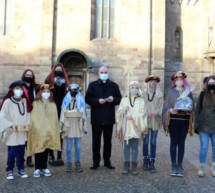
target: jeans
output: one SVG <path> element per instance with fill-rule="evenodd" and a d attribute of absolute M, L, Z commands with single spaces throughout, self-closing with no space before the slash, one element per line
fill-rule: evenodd
<path fill-rule="evenodd" d="M 148 128 L 148 133 L 145 137 L 143 143 L 143 157 L 153 159 L 157 158 L 156 157 L 156 144 L 157 140 L 158 130 L 154 130 L 150 128 Z M 149 147 L 149 137 L 150 139 L 150 157 L 148 153 L 149 152 L 148 149 L 149 149 L 148 145 Z"/>
<path fill-rule="evenodd" d="M 182 120 L 172 119 L 171 118 L 169 127 L 170 139 L 170 150 L 171 160 L 172 164 L 179 163 L 177 164 L 182 164 L 184 156 L 185 148 L 185 142 L 188 131 L 189 125 L 189 120 Z M 177 156 L 177 160 L 176 162 L 176 158 Z"/>
<path fill-rule="evenodd" d="M 72 150 L 73 142 L 74 140 L 75 154 L 75 163 L 80 163 L 81 146 L 81 139 L 80 137 L 76 137 L 72 138 L 68 137 L 66 139 L 66 152 L 67 164 L 71 164 L 72 162 Z"/>
<path fill-rule="evenodd" d="M 200 155 L 199 160 L 200 158 L 200 164 L 205 164 L 209 145 L 209 139 L 211 139 L 212 151 L 212 161 L 215 162 L 215 134 L 211 134 L 200 131 L 199 130 L 200 146 L 201 144 L 200 149 Z"/>
<path fill-rule="evenodd" d="M 24 165 L 25 159 L 24 160 L 25 148 L 25 143 L 24 145 L 10 146 L 8 146 L 8 150 L 7 165 L 6 171 L 13 171 L 15 163 L 15 158 L 16 160 L 16 165 L 19 172 L 20 170 L 24 169 Z"/>
<path fill-rule="evenodd" d="M 126 140 L 124 140 L 124 158 L 125 160 L 123 161 L 127 162 L 130 162 L 130 154 L 132 151 L 132 162 L 137 162 L 138 151 L 138 147 L 139 139 L 135 138 L 130 139 L 128 141 Z"/>

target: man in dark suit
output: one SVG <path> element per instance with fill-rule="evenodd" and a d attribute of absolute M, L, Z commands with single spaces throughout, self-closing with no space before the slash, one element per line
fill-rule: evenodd
<path fill-rule="evenodd" d="M 111 160 L 110 162 L 112 143 L 111 144 L 113 129 L 113 125 L 115 122 L 115 105 L 119 105 L 121 98 L 121 94 L 118 85 L 114 82 L 108 79 L 109 72 L 107 66 L 101 66 L 98 73 L 99 75 L 99 79 L 90 83 L 87 91 L 85 99 L 87 104 L 91 105 L 91 116 L 92 132 L 92 136 L 93 164 L 94 165 L 90 168 L 94 170 L 98 168 L 100 164 L 101 158 L 100 154 L 101 138 L 102 132 L 103 134 L 104 143 L 103 152 L 104 166 L 110 169 L 115 169 L 115 167 L 111 165 Z"/>

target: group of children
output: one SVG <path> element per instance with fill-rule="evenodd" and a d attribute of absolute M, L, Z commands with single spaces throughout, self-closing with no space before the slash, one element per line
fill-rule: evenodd
<path fill-rule="evenodd" d="M 7 174 L 6 179 L 14 179 L 14 166 L 16 161 L 18 175 L 22 178 L 27 178 L 28 176 L 24 169 L 25 155 L 25 149 L 27 143 L 27 157 L 34 155 L 35 159 L 35 170 L 33 174 L 34 177 L 47 176 L 51 176 L 51 173 L 47 166 L 50 150 L 54 150 L 61 151 L 60 135 L 63 131 L 66 142 L 66 172 L 72 171 L 72 149 L 73 143 L 75 148 L 75 157 L 74 159 L 76 172 L 82 172 L 81 161 L 81 138 L 84 133 L 87 133 L 86 116 L 85 112 L 86 106 L 84 98 L 81 93 L 79 85 L 75 83 L 70 84 L 67 88 L 67 93 L 62 100 L 60 118 L 59 118 L 56 104 L 53 95 L 53 87 L 49 84 L 43 84 L 37 87 L 37 93 L 31 102 L 30 97 L 29 90 L 25 81 L 19 80 L 14 82 L 9 86 L 9 90 L 1 105 L 0 118 L 1 126 L 0 131 L 5 142 L 8 147 L 7 167 L 6 170 Z M 137 165 L 138 145 L 139 139 L 143 133 L 147 134 L 147 119 L 146 106 L 143 97 L 140 97 L 140 84 L 136 81 L 131 81 L 129 89 L 129 96 L 123 98 L 116 113 L 117 131 L 119 139 L 124 141 L 124 154 L 125 158 L 123 174 L 128 174 L 130 165 L 130 149 L 132 152 L 132 161 L 133 175 L 137 175 Z M 150 154 L 148 157 L 148 152 L 144 152 L 146 157 L 150 162 Z M 158 83 L 158 77 L 152 77 Z M 156 170 L 153 164 L 152 170 Z M 155 160 L 155 156 L 151 158 Z M 150 166 L 145 164 L 146 167 Z"/>
<path fill-rule="evenodd" d="M 24 178 L 28 177 L 24 169 L 25 155 L 25 149 L 27 143 L 27 156 L 35 155 L 35 170 L 33 174 L 34 177 L 47 176 L 51 176 L 51 173 L 47 166 L 50 155 L 53 159 L 53 150 L 62 151 L 62 138 L 59 133 L 64 133 L 66 141 L 66 172 L 72 171 L 72 156 L 71 152 L 73 144 L 75 148 L 75 168 L 77 172 L 82 172 L 81 161 L 81 138 L 84 133 L 87 133 L 86 114 L 86 104 L 79 85 L 75 83 L 66 86 L 66 93 L 60 99 L 53 94 L 57 89 L 50 84 L 44 84 L 37 86 L 36 94 L 34 89 L 29 93 L 28 83 L 31 78 L 26 75 L 25 79 L 16 81 L 10 84 L 8 92 L 0 106 L 0 129 L 1 137 L 5 142 L 8 147 L 7 166 L 7 179 L 14 179 L 14 166 L 16 161 L 18 175 Z M 171 176 L 183 176 L 183 169 L 182 165 L 185 151 L 185 140 L 188 132 L 192 133 L 193 112 L 194 106 L 193 101 L 187 112 L 187 109 L 176 108 L 176 103 L 184 94 L 188 85 L 186 78 L 186 74 L 180 71 L 172 76 L 172 86 L 168 91 L 164 102 L 163 93 L 158 89 L 157 85 L 160 81 L 159 77 L 152 75 L 146 78 L 144 92 L 141 92 L 141 87 L 138 81 L 134 81 L 130 82 L 128 96 L 122 98 L 119 106 L 116 112 L 116 126 L 118 139 L 123 142 L 124 164 L 122 174 L 127 174 L 131 171 L 132 175 L 137 175 L 137 162 L 139 140 L 143 137 L 143 170 L 148 170 L 152 173 L 156 172 L 155 164 L 156 156 L 156 142 L 159 129 L 163 127 L 170 133 L 170 154 L 172 165 Z M 214 145 L 214 131 L 207 133 L 197 120 L 200 133 L 201 147 L 202 152 L 203 144 L 208 142 L 211 136 Z M 53 72 L 53 80 L 57 86 L 65 85 L 66 80 L 62 78 L 62 67 L 57 66 Z M 215 77 L 208 78 L 206 94 L 211 95 L 215 89 Z M 204 154 L 204 158 L 198 175 L 203 177 L 205 173 L 204 167 L 207 150 Z M 213 176 L 215 176 L 215 152 L 213 147 Z M 208 138 L 202 141 L 202 134 L 207 134 Z M 188 96 L 192 102 L 192 96 L 189 91 Z M 203 109 L 209 107 L 203 102 Z M 59 90 L 57 94 L 64 93 L 64 87 L 61 93 Z M 62 163 L 61 156 L 58 160 Z"/>
<path fill-rule="evenodd" d="M 80 156 L 81 138 L 82 134 L 87 132 L 85 110 L 85 104 L 84 99 L 80 91 L 79 85 L 75 84 L 71 84 L 68 88 L 68 94 L 63 98 L 62 109 L 60 119 L 60 124 L 59 124 L 57 108 L 53 96 L 53 88 L 48 84 L 41 84 L 33 103 L 31 104 L 26 87 L 26 82 L 19 80 L 14 82 L 9 86 L 9 90 L 1 105 L 0 118 L 1 125 L 0 128 L 1 137 L 5 142 L 8 147 L 7 167 L 6 170 L 7 174 L 5 179 L 14 179 L 14 166 L 16 161 L 16 163 L 18 174 L 22 178 L 27 178 L 28 176 L 24 169 L 26 141 L 27 143 L 27 155 L 30 156 L 35 155 L 35 170 L 33 174 L 34 177 L 39 177 L 42 175 L 47 176 L 51 176 L 51 173 L 47 166 L 49 153 L 50 150 L 56 150 L 61 151 L 60 138 L 60 133 L 65 132 L 67 144 L 66 148 L 67 156 L 67 164 L 66 171 L 71 171 L 71 165 L 72 161 L 71 152 L 73 141 L 75 145 L 75 166 L 77 171 L 81 172 L 82 170 L 80 163 Z"/>

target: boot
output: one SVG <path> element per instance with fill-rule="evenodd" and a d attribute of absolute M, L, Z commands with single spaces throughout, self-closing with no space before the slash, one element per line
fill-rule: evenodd
<path fill-rule="evenodd" d="M 75 168 L 77 172 L 83 172 L 83 170 L 81 166 L 80 162 L 76 162 L 75 164 Z"/>
<path fill-rule="evenodd" d="M 137 162 L 132 162 L 132 175 L 137 175 L 138 174 L 137 169 Z"/>
<path fill-rule="evenodd" d="M 154 165 L 155 159 L 151 159 L 149 163 L 149 169 L 151 173 L 156 173 L 156 170 Z"/>
<path fill-rule="evenodd" d="M 72 168 L 72 164 L 71 163 L 67 163 L 66 166 L 65 171 L 67 172 L 71 172 Z"/>
<path fill-rule="evenodd" d="M 215 162 L 213 162 L 212 165 L 212 176 L 215 177 Z"/>
<path fill-rule="evenodd" d="M 129 173 L 130 163 L 131 162 L 124 162 L 124 165 L 122 173 L 123 175 L 127 175 Z"/>
<path fill-rule="evenodd" d="M 177 164 L 175 163 L 172 164 L 172 169 L 170 175 L 172 176 L 176 176 L 177 174 Z"/>
<path fill-rule="evenodd" d="M 29 167 L 33 167 L 34 166 L 32 162 L 32 156 L 28 156 L 27 158 L 26 165 Z"/>
<path fill-rule="evenodd" d="M 179 177 L 183 177 L 184 170 L 182 166 L 182 164 L 177 164 L 177 176 Z"/>
<path fill-rule="evenodd" d="M 201 164 L 200 167 L 200 168 L 198 172 L 198 176 L 203 177 L 205 174 L 205 164 Z"/>
<path fill-rule="evenodd" d="M 143 162 L 143 170 L 148 170 L 149 168 L 149 158 L 148 157 L 144 157 Z"/>
<path fill-rule="evenodd" d="M 57 161 L 56 163 L 55 157 L 49 157 L 49 161 L 48 162 L 50 166 L 57 166 Z"/>

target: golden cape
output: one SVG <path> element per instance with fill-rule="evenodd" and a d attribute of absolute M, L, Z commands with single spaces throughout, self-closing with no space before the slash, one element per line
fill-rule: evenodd
<path fill-rule="evenodd" d="M 60 129 L 58 120 L 57 109 L 56 104 L 53 102 L 44 103 L 41 101 L 35 101 L 33 104 L 33 109 L 31 113 L 31 118 L 29 131 L 28 138 L 28 155 L 32 155 L 32 154 L 44 152 L 44 150 L 48 148 L 54 150 L 61 150 L 60 145 Z"/>

